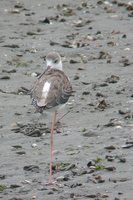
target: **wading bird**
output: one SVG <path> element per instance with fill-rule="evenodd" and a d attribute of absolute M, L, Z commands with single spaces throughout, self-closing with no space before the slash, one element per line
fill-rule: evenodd
<path fill-rule="evenodd" d="M 68 77 L 67 77 L 63 71 L 62 61 L 60 55 L 56 52 L 50 52 L 46 57 L 46 70 L 38 77 L 31 90 L 31 93 L 32 103 L 36 108 L 37 111 L 41 113 L 46 110 L 49 111 L 53 111 L 52 122 L 50 137 L 50 169 L 49 180 L 48 184 L 54 184 L 54 182 L 52 179 L 52 161 L 53 143 L 53 139 L 54 129 L 56 122 L 56 117 L 58 109 L 64 104 L 66 103 L 71 95 L 72 91 L 72 87 Z"/>

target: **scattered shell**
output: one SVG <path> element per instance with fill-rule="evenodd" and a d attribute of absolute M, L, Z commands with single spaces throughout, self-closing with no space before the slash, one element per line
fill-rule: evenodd
<path fill-rule="evenodd" d="M 105 149 L 110 150 L 115 150 L 117 148 L 113 145 L 108 146 L 104 147 Z"/>
<path fill-rule="evenodd" d="M 120 79 L 120 77 L 115 75 L 111 75 L 110 77 L 105 80 L 105 82 L 110 83 L 117 83 Z"/>
<path fill-rule="evenodd" d="M 5 73 L 16 73 L 16 69 L 13 69 L 9 70 L 3 69 L 2 72 Z"/>
<path fill-rule="evenodd" d="M 74 80 L 78 80 L 80 77 L 77 75 L 75 75 L 74 78 Z"/>
<path fill-rule="evenodd" d="M 37 77 L 39 75 L 35 72 L 33 72 L 32 74 L 31 72 L 31 77 Z"/>
<path fill-rule="evenodd" d="M 9 12 L 9 13 L 14 14 L 19 14 L 20 12 L 20 10 L 16 8 L 15 8 L 10 11 Z"/>
<path fill-rule="evenodd" d="M 123 49 L 126 51 L 130 51 L 132 49 L 128 48 Z"/>
<path fill-rule="evenodd" d="M 21 155 L 23 155 L 27 153 L 24 151 L 17 151 L 16 154 Z"/>
<path fill-rule="evenodd" d="M 67 175 L 61 176 L 56 178 L 56 180 L 60 182 L 61 181 L 68 181 L 69 179 L 69 175 L 65 174 Z"/>
<path fill-rule="evenodd" d="M 133 11 L 133 1 L 132 3 L 131 1 L 126 4 L 126 9 L 131 11 L 132 9 Z"/>
<path fill-rule="evenodd" d="M 96 198 L 98 196 L 95 194 L 88 194 L 86 195 L 85 196 L 85 197 L 90 198 Z"/>
<path fill-rule="evenodd" d="M 21 185 L 15 184 L 11 184 L 10 187 L 12 189 L 18 188 L 22 186 Z"/>
<path fill-rule="evenodd" d="M 110 155 L 108 155 L 104 158 L 108 159 L 106 160 L 110 162 L 114 161 L 115 157 Z"/>
<path fill-rule="evenodd" d="M 51 23 L 48 17 L 44 18 L 46 19 L 40 20 L 39 19 L 39 23 L 46 24 L 50 24 Z"/>
<path fill-rule="evenodd" d="M 69 63 L 70 61 L 70 64 L 80 63 L 79 62 L 78 60 L 70 59 Z"/>
<path fill-rule="evenodd" d="M 0 79 L 1 80 L 9 80 L 10 78 L 10 76 L 6 75 L 5 76 L 1 76 Z"/>
<path fill-rule="evenodd" d="M 104 99 L 100 101 L 99 102 L 96 107 L 97 108 L 101 110 L 103 110 L 108 107 L 108 105 Z"/>
<path fill-rule="evenodd" d="M 75 188 L 83 185 L 81 184 L 83 183 L 72 183 L 74 184 L 70 185 L 70 188 Z"/>
<path fill-rule="evenodd" d="M 14 8 L 23 8 L 24 6 L 24 4 L 18 1 L 17 1 L 14 6 Z"/>
<path fill-rule="evenodd" d="M 125 67 L 131 65 L 133 62 L 129 61 L 129 59 L 124 56 L 123 56 L 119 62 L 120 63 L 122 63 L 123 67 Z"/>
<path fill-rule="evenodd" d="M 22 146 L 20 145 L 13 145 L 12 147 L 16 149 L 22 149 Z"/>
<path fill-rule="evenodd" d="M 97 135 L 96 132 L 89 130 L 90 131 L 86 131 L 88 130 L 84 131 L 83 136 L 86 137 L 95 137 Z M 82 132 L 83 132 L 83 131 L 82 130 Z"/>
<path fill-rule="evenodd" d="M 62 10 L 62 12 L 63 16 L 67 16 L 67 17 L 75 15 L 75 13 L 72 8 L 64 7 Z"/>
<path fill-rule="evenodd" d="M 128 181 L 128 178 L 122 177 L 124 178 L 120 177 L 122 178 L 118 178 L 116 179 L 110 178 L 109 181 L 112 182 L 116 183 L 119 182 L 124 182 Z"/>
<path fill-rule="evenodd" d="M 89 91 L 86 91 L 82 92 L 82 95 L 89 95 L 91 93 Z"/>
<path fill-rule="evenodd" d="M 104 168 L 108 171 L 113 171 L 117 169 L 113 166 L 109 166 Z"/>
<path fill-rule="evenodd" d="M 34 148 L 38 146 L 36 143 L 33 143 L 31 146 Z"/>
<path fill-rule="evenodd" d="M 98 59 L 107 59 L 111 58 L 111 56 L 108 52 L 102 51 L 100 51 L 99 54 Z"/>
<path fill-rule="evenodd" d="M 0 192 L 2 192 L 6 189 L 8 188 L 4 185 L 0 184 Z"/>
<path fill-rule="evenodd" d="M 20 48 L 19 45 L 15 44 L 6 44 L 4 45 L 3 46 L 3 47 L 14 48 Z"/>
<path fill-rule="evenodd" d="M 39 167 L 36 165 L 27 165 L 29 166 L 25 166 L 22 168 L 26 171 L 29 171 L 38 173 L 39 171 Z"/>
<path fill-rule="evenodd" d="M 101 193 L 99 194 L 101 198 L 108 198 L 110 196 L 106 193 Z"/>
<path fill-rule="evenodd" d="M 110 119 L 109 123 L 108 123 L 103 126 L 108 127 L 121 126 L 122 126 L 123 122 L 118 119 L 114 118 L 115 119 Z"/>
<path fill-rule="evenodd" d="M 24 134 L 28 136 L 35 137 L 39 137 L 43 135 L 45 133 L 43 132 L 48 133 L 49 133 L 49 129 L 47 128 L 45 123 L 31 123 L 25 124 L 17 123 L 17 126 L 13 127 L 14 128 L 10 129 L 16 133 L 17 133 L 19 132 Z"/>
<path fill-rule="evenodd" d="M 95 175 L 94 177 L 97 183 L 102 183 L 106 181 L 102 178 L 103 177 L 99 175 Z"/>
<path fill-rule="evenodd" d="M 127 149 L 133 147 L 133 144 L 127 144 L 120 146 L 125 149 Z"/>

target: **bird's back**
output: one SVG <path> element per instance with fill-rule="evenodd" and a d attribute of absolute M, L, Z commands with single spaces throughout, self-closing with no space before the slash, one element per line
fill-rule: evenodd
<path fill-rule="evenodd" d="M 46 70 L 46 71 L 40 75 L 33 86 L 32 91 L 31 89 L 32 104 L 36 107 L 39 112 L 43 112 L 44 109 L 49 109 L 57 106 L 61 104 L 65 104 L 68 100 L 71 95 L 72 91 L 72 87 L 68 78 L 63 71 L 55 69 Z"/>

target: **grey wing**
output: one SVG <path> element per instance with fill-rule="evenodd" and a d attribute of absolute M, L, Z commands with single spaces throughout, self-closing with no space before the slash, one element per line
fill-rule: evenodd
<path fill-rule="evenodd" d="M 42 93 L 43 87 L 45 83 L 47 80 L 45 76 L 44 76 L 41 78 L 39 77 L 34 84 L 32 90 L 31 88 L 31 92 L 32 104 L 36 107 L 44 107 L 46 105 L 45 101 L 46 99 L 42 97 Z"/>
<path fill-rule="evenodd" d="M 65 86 L 63 87 L 61 92 L 56 101 L 57 101 L 58 104 L 62 104 L 66 103 L 71 95 L 72 91 L 72 87 L 70 83 L 68 81 L 67 85 L 63 85 Z"/>
<path fill-rule="evenodd" d="M 46 106 L 47 108 L 51 108 L 57 106 L 61 104 L 65 104 L 68 100 L 71 95 L 72 91 L 72 87 L 69 80 L 68 79 L 65 75 L 59 79 L 54 80 L 51 85 L 51 91 L 50 89 L 49 94 L 46 100 Z"/>

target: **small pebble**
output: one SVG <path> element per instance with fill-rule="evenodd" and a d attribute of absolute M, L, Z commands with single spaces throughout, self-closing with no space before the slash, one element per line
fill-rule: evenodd
<path fill-rule="evenodd" d="M 37 73 L 33 72 L 32 74 L 31 72 L 31 77 L 37 77 Z"/>
<path fill-rule="evenodd" d="M 110 150 L 115 150 L 117 148 L 113 145 L 108 146 L 104 147 L 105 149 Z"/>
<path fill-rule="evenodd" d="M 108 171 L 114 171 L 116 168 L 112 166 L 109 166 L 104 168 Z"/>
<path fill-rule="evenodd" d="M 74 78 L 74 80 L 78 80 L 80 77 L 77 75 L 75 75 Z"/>
<path fill-rule="evenodd" d="M 64 176 L 59 176 L 61 177 L 57 177 L 56 180 L 59 181 L 64 181 Z"/>
<path fill-rule="evenodd" d="M 38 144 L 34 143 L 31 145 L 33 148 L 37 147 L 37 145 Z"/>
<path fill-rule="evenodd" d="M 10 76 L 6 75 L 5 76 L 1 76 L 0 79 L 3 80 L 9 80 L 10 78 Z"/>

